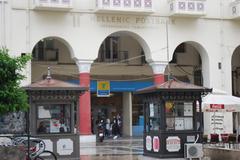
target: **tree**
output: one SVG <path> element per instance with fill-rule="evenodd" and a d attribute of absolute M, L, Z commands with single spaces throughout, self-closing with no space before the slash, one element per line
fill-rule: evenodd
<path fill-rule="evenodd" d="M 0 48 L 0 114 L 3 114 L 9 112 L 13 112 L 23 110 L 23 111 L 27 110 L 28 106 L 28 97 L 26 92 L 20 86 L 20 82 L 26 77 L 21 74 L 21 73 L 24 68 L 25 67 L 27 62 L 31 59 L 31 55 L 27 55 L 16 57 L 10 57 L 8 49 L 4 48 Z"/>

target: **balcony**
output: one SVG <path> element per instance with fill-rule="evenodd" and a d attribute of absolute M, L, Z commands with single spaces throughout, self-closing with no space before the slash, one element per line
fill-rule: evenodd
<path fill-rule="evenodd" d="M 73 8 L 72 1 L 73 0 L 33 0 L 33 8 L 37 10 L 48 10 L 52 11 L 50 10 L 64 11 L 68 11 L 72 9 Z"/>
<path fill-rule="evenodd" d="M 230 4 L 230 15 L 232 19 L 240 19 L 240 0 L 236 0 L 231 3 Z"/>
<path fill-rule="evenodd" d="M 206 6 L 205 1 L 207 0 L 169 0 L 169 8 L 170 16 L 188 17 L 200 17 L 206 15 Z"/>
<path fill-rule="evenodd" d="M 149 14 L 153 13 L 153 0 L 96 0 L 96 12 L 105 13 L 112 13 L 116 12 L 127 13 Z"/>

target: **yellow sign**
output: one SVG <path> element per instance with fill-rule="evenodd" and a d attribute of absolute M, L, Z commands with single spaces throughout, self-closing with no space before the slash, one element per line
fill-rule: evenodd
<path fill-rule="evenodd" d="M 110 95 L 110 82 L 108 81 L 98 81 L 97 84 L 97 96 L 100 97 L 109 97 Z"/>
<path fill-rule="evenodd" d="M 110 89 L 110 85 L 109 81 L 99 81 L 98 84 L 97 88 L 99 89 L 97 90 L 109 90 Z"/>

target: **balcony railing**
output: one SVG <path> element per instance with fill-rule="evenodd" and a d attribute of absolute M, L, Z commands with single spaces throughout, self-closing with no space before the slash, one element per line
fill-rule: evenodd
<path fill-rule="evenodd" d="M 153 12 L 153 1 L 155 0 L 96 0 L 96 12 L 124 12 L 129 13 L 134 12 L 132 13 L 137 12 L 143 14 L 149 14 Z"/>
<path fill-rule="evenodd" d="M 240 19 L 240 0 L 236 0 L 231 3 L 230 4 L 230 15 L 232 19 Z"/>
<path fill-rule="evenodd" d="M 72 1 L 74 0 L 33 0 L 33 7 L 34 9 L 43 10 L 58 10 L 67 11 L 72 9 L 73 8 Z"/>
<path fill-rule="evenodd" d="M 198 17 L 206 15 L 206 0 L 169 0 L 169 8 L 170 16 L 181 16 Z"/>

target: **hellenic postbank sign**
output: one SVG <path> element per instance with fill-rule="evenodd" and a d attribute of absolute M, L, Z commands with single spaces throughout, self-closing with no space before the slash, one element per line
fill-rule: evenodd
<path fill-rule="evenodd" d="M 110 82 L 108 81 L 98 81 L 97 84 L 97 97 L 109 97 L 110 95 Z"/>

